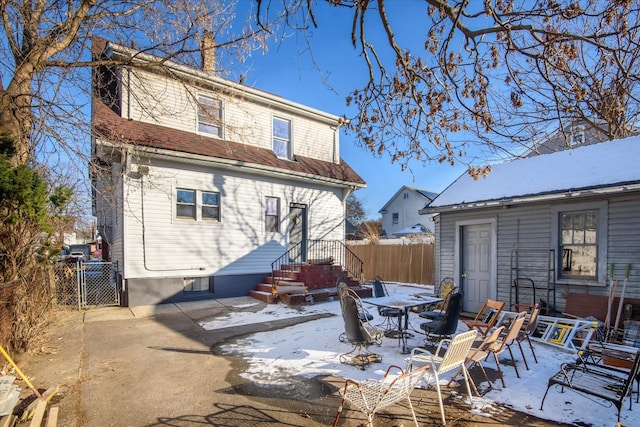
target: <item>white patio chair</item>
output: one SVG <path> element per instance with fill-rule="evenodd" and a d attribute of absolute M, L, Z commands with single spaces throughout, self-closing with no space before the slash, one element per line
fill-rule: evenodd
<path fill-rule="evenodd" d="M 477 330 L 471 330 L 457 335 L 451 339 L 447 339 L 440 341 L 434 354 L 422 348 L 414 348 L 408 361 L 408 365 L 407 370 L 411 370 L 415 364 L 425 364 L 430 368 L 427 372 L 427 376 L 429 384 L 432 376 L 435 379 L 442 422 L 442 426 L 446 425 L 446 422 L 440 385 L 440 375 L 455 369 L 461 369 L 464 376 L 470 403 L 472 399 L 470 384 L 470 379 L 465 365 L 466 359 L 477 335 Z M 446 350 L 442 356 L 438 356 L 446 344 Z"/>
<path fill-rule="evenodd" d="M 373 419 L 376 413 L 381 410 L 405 399 L 407 400 L 416 427 L 418 427 L 418 423 L 412 403 L 410 399 L 410 395 L 417 385 L 421 382 L 430 367 L 426 366 L 410 371 L 404 371 L 399 366 L 391 365 L 387 370 L 383 378 L 379 380 L 373 379 L 368 379 L 358 382 L 347 378 L 344 388 L 339 392 L 343 396 L 332 426 L 336 427 L 346 400 L 358 410 L 366 414 L 369 427 L 373 427 Z"/>

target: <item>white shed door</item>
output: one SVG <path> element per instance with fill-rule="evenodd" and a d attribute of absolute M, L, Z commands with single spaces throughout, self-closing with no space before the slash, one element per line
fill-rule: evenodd
<path fill-rule="evenodd" d="M 463 302 L 463 310 L 469 312 L 478 312 L 481 308 L 486 299 L 490 298 L 491 294 L 491 224 L 464 225 L 462 233 L 462 263 L 461 261 L 464 297 Z"/>

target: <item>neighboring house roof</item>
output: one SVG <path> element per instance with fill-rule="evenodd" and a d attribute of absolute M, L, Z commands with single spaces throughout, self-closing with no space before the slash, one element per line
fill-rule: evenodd
<path fill-rule="evenodd" d="M 462 175 L 419 212 L 430 213 L 467 208 L 473 208 L 494 206 L 571 197 L 581 197 L 604 192 L 640 191 L 640 168 L 637 163 L 640 158 L 640 136 L 626 138 L 512 161 L 493 165 L 491 171 L 486 178 L 474 179 L 466 173 Z"/>
<path fill-rule="evenodd" d="M 425 226 L 421 224 L 416 224 L 414 225 L 397 231 L 392 233 L 396 236 L 403 236 L 415 234 L 429 234 L 430 230 Z"/>
<path fill-rule="evenodd" d="M 217 139 L 150 123 L 128 120 L 115 113 L 99 99 L 94 98 L 93 107 L 93 120 L 94 132 L 96 136 L 118 144 L 131 144 L 136 146 L 138 150 L 160 155 L 164 154 L 176 160 L 176 153 L 185 153 L 191 160 L 210 161 L 218 160 L 228 166 L 252 169 L 275 174 L 280 173 L 290 177 L 296 176 L 301 179 L 319 179 L 329 183 L 359 187 L 365 187 L 365 182 L 349 165 L 342 161 L 338 164 L 296 155 L 296 161 L 280 159 L 271 150 L 241 143 Z"/>
<path fill-rule="evenodd" d="M 407 190 L 412 191 L 425 198 L 428 202 L 433 200 L 438 194 L 438 193 L 433 192 L 409 186 L 405 186 L 403 185 L 387 202 L 378 212 L 380 213 L 384 213 L 388 207 L 403 191 Z"/>

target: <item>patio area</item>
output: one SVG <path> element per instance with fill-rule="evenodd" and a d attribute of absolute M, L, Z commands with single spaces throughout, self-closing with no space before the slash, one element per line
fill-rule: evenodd
<path fill-rule="evenodd" d="M 402 353 L 402 343 L 396 338 L 383 338 L 381 345 L 370 346 L 370 350 L 382 356 L 382 362 L 369 365 L 365 370 L 355 366 L 340 363 L 339 356 L 351 350 L 351 344 L 340 342 L 339 336 L 345 329 L 338 300 L 313 305 L 293 308 L 282 305 L 271 305 L 258 312 L 233 312 L 228 315 L 201 322 L 200 326 L 206 330 L 273 321 L 291 317 L 299 317 L 332 314 L 331 316 L 302 323 L 279 330 L 257 333 L 224 345 L 220 349 L 222 353 L 243 358 L 247 366 L 240 375 L 258 387 L 287 386 L 292 375 L 310 379 L 320 376 L 333 376 L 360 381 L 368 378 L 381 379 L 389 365 L 406 366 L 407 355 Z M 518 379 L 509 359 L 500 358 L 506 387 L 502 388 L 492 359 L 482 362 L 493 381 L 493 388 L 482 397 L 473 396 L 472 406 L 462 402 L 467 399 L 461 376 L 453 385 L 455 389 L 446 387 L 450 377 L 441 378 L 444 399 L 453 394 L 474 415 L 490 414 L 500 410 L 497 406 L 506 406 L 542 419 L 573 425 L 616 426 L 616 409 L 602 402 L 569 391 L 564 393 L 555 388 L 550 389 L 543 411 L 539 409 L 549 378 L 556 373 L 563 362 L 572 362 L 576 360 L 576 352 L 534 341 L 538 363 L 534 363 L 529 349 L 525 344 L 524 349 L 531 370 L 526 370 L 519 351 L 515 349 L 514 355 L 522 378 Z M 405 298 L 420 292 L 429 291 L 428 287 L 418 285 L 386 283 L 391 295 Z M 423 346 L 424 336 L 417 332 L 422 319 L 411 312 L 409 328 L 414 334 L 406 340 L 409 348 Z M 626 400 L 620 420 L 623 425 L 635 425 L 635 417 Z M 369 309 L 374 316 L 373 324 L 382 324 L 385 320 L 373 309 Z M 471 370 L 480 391 L 488 385 L 480 381 L 480 377 Z M 468 329 L 459 321 L 458 333 Z"/>

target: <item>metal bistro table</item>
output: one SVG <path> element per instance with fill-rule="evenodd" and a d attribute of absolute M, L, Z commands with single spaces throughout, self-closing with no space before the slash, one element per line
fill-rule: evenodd
<path fill-rule="evenodd" d="M 387 296 L 363 300 L 363 302 L 375 306 L 397 310 L 401 312 L 404 319 L 400 318 L 398 320 L 398 337 L 402 343 L 402 354 L 408 354 L 407 343 L 407 337 L 414 336 L 408 332 L 409 320 L 409 311 L 415 308 L 431 305 L 442 301 L 444 299 L 433 296 L 417 296 L 410 297 L 404 296 L 400 297 L 396 296 Z"/>

